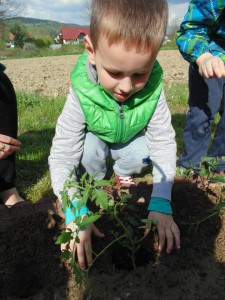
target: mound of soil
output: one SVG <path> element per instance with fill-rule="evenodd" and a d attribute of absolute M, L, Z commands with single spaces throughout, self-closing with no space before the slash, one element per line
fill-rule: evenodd
<path fill-rule="evenodd" d="M 108 250 L 99 258 L 91 269 L 89 279 L 89 287 L 80 289 L 76 286 L 70 268 L 60 260 L 60 250 L 55 241 L 60 232 L 64 227 L 63 218 L 57 201 L 50 199 L 43 199 L 38 203 L 24 207 L 7 208 L 0 206 L 0 299 L 9 300 L 23 299 L 42 300 L 55 299 L 82 300 L 109 300 L 140 299 L 144 300 L 155 299 L 175 300 L 210 299 L 223 299 L 225 294 L 225 267 L 225 234 L 224 217 L 217 214 L 203 221 L 206 217 L 210 215 L 215 204 L 219 202 L 220 189 L 217 185 L 206 191 L 196 183 L 185 181 L 175 181 L 172 194 L 174 217 L 181 231 L 181 251 L 175 250 L 169 255 L 164 252 L 160 254 L 157 251 L 157 235 L 152 233 L 144 240 L 136 260 L 137 267 L 134 271 L 130 266 L 127 253 L 120 245 L 116 245 Z M 150 195 L 152 187 L 150 182 L 139 182 L 137 194 L 131 200 L 137 209 L 133 213 L 137 219 L 147 218 L 146 208 Z M 111 237 L 108 231 L 115 225 L 104 219 L 98 224 L 106 234 L 106 239 L 93 239 L 93 249 L 97 252 L 108 243 Z M 142 201 L 137 203 L 141 197 Z"/>

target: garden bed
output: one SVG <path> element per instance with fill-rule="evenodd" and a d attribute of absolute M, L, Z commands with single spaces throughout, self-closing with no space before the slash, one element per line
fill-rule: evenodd
<path fill-rule="evenodd" d="M 112 247 L 100 257 L 92 268 L 89 275 L 89 287 L 80 289 L 75 285 L 73 277 L 68 266 L 60 260 L 60 247 L 54 243 L 64 226 L 62 215 L 57 201 L 50 199 L 44 199 L 35 204 L 27 206 L 20 206 L 9 209 L 0 206 L 0 298 L 5 300 L 26 299 L 40 300 L 57 299 L 79 300 L 83 299 L 96 300 L 143 299 L 141 300 L 158 299 L 173 300 L 180 299 L 184 300 L 201 299 L 223 299 L 225 294 L 224 282 L 225 278 L 225 233 L 224 218 L 217 214 L 203 222 L 196 225 L 198 221 L 202 220 L 212 212 L 212 208 L 218 203 L 220 190 L 216 184 L 206 193 L 198 184 L 183 180 L 175 182 L 172 195 L 173 202 L 174 218 L 181 231 L 181 251 L 174 251 L 168 256 L 164 251 L 161 255 L 157 251 L 157 236 L 151 233 L 144 242 L 137 261 L 138 268 L 134 271 L 126 261 L 126 255 L 119 246 Z M 138 210 L 138 217 L 146 218 L 146 208 L 150 195 L 152 186 L 150 182 L 139 182 L 137 195 L 130 200 L 134 202 L 141 197 L 143 201 L 136 203 Z M 99 225 L 104 231 L 106 238 L 97 240 L 93 238 L 93 247 L 96 252 L 107 244 L 110 234 L 106 233 L 113 225 L 103 219 Z"/>

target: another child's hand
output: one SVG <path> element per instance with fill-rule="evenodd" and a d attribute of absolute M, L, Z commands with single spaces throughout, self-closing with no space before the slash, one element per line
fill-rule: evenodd
<path fill-rule="evenodd" d="M 216 78 L 220 78 L 225 75 L 225 69 L 224 62 L 219 57 L 215 56 L 214 56 L 210 53 L 204 53 L 196 60 L 196 64 L 197 64 L 199 68 L 199 72 L 201 76 L 207 79 L 215 77 Z"/>
<path fill-rule="evenodd" d="M 157 221 L 156 227 L 157 227 L 158 234 L 159 240 L 158 250 L 161 252 L 163 249 L 166 242 L 166 252 L 169 254 L 172 250 L 175 242 L 176 249 L 180 249 L 180 233 L 178 227 L 174 221 L 172 215 L 162 213 L 154 211 L 150 211 L 148 217 L 148 219 L 153 220 L 153 219 Z"/>
<path fill-rule="evenodd" d="M 92 255 L 91 234 L 93 233 L 95 236 L 100 237 L 104 237 L 104 234 L 100 232 L 94 224 L 90 224 L 86 229 L 82 231 L 80 231 L 78 236 L 80 241 L 79 243 L 75 243 L 75 239 L 71 240 L 70 243 L 70 248 L 73 252 L 73 257 L 75 257 L 76 256 L 79 266 L 81 269 L 85 269 L 86 267 L 91 265 L 93 260 Z M 66 226 L 74 232 L 76 229 L 76 225 L 74 222 L 71 222 Z M 61 247 L 61 251 L 66 250 L 67 244 L 62 244 Z"/>
<path fill-rule="evenodd" d="M 0 135 L 0 159 L 3 159 L 10 155 L 14 152 L 20 150 L 20 142 L 12 137 L 1 134 Z"/>

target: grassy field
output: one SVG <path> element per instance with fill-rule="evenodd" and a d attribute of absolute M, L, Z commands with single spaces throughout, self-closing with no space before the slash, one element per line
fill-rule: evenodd
<path fill-rule="evenodd" d="M 59 49 L 54 50 L 49 48 L 37 48 L 33 50 L 29 49 L 30 50 L 26 50 L 18 48 L 1 48 L 0 46 L 0 60 L 11 59 L 20 59 L 24 58 L 41 57 L 53 56 L 70 55 L 79 54 L 83 53 L 84 49 L 84 44 L 80 44 L 76 45 L 64 45 Z"/>
<path fill-rule="evenodd" d="M 41 97 L 34 94 L 30 94 L 18 93 L 18 138 L 22 144 L 21 150 L 17 155 L 17 175 L 18 189 L 24 197 L 30 200 L 35 201 L 44 196 L 53 195 L 51 187 L 47 160 L 49 155 L 52 139 L 54 135 L 55 125 L 58 117 L 61 111 L 65 101 L 65 97 L 59 97 L 54 99 L 50 99 L 46 97 Z"/>
<path fill-rule="evenodd" d="M 63 107 L 65 101 L 65 97 L 60 97 L 53 99 L 47 97 L 43 97 L 33 94 L 18 93 L 18 125 L 19 129 L 18 134 L 18 138 L 22 144 L 21 150 L 17 155 L 17 183 L 18 189 L 24 197 L 34 202 L 42 197 L 53 195 L 51 187 L 47 160 L 49 155 L 52 139 L 54 135 L 55 127 L 57 119 Z M 178 148 L 178 156 L 182 150 L 182 130 L 187 109 L 188 90 L 187 85 L 179 84 L 181 85 L 170 86 L 166 86 L 165 89 L 169 106 L 172 114 L 172 122 L 176 132 Z"/>

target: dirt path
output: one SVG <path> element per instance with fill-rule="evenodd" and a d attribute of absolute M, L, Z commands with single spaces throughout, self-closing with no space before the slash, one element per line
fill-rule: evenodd
<path fill-rule="evenodd" d="M 48 57 L 34 58 L 20 59 L 6 60 L 3 62 L 7 68 L 6 72 L 11 79 L 17 91 L 35 92 L 52 97 L 55 97 L 59 95 L 67 95 L 69 88 L 69 78 L 78 56 L 72 56 Z M 160 51 L 158 59 L 162 66 L 164 71 L 164 82 L 169 84 L 181 82 L 186 83 L 188 79 L 188 64 L 181 56 L 178 50 Z"/>

